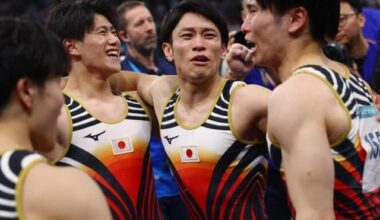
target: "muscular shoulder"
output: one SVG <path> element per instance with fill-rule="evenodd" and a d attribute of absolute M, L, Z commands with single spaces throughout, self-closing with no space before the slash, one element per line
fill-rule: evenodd
<path fill-rule="evenodd" d="M 166 104 L 170 96 L 178 87 L 178 80 L 177 76 L 162 76 L 155 80 L 155 81 L 152 85 L 152 90 L 151 88 L 152 93 L 152 97 L 154 105 L 155 112 L 157 116 L 161 116 L 161 115 Z"/>
<path fill-rule="evenodd" d="M 166 75 L 164 76 L 158 77 L 152 84 L 152 91 L 155 96 L 156 94 L 156 97 L 159 97 L 159 95 L 163 95 L 166 96 L 170 94 L 175 89 L 178 87 L 178 80 L 177 76 L 171 75 Z"/>
<path fill-rule="evenodd" d="M 69 167 L 65 168 L 59 167 L 55 167 L 45 164 L 40 164 L 30 170 L 25 179 L 23 201 L 25 212 L 28 218 L 28 213 L 34 216 L 41 216 L 41 219 L 47 218 L 50 219 L 101 219 L 98 217 L 93 217 L 98 215 L 108 219 L 109 211 L 105 201 L 105 199 L 99 188 L 96 184 L 88 175 L 77 169 Z"/>
<path fill-rule="evenodd" d="M 334 94 L 326 83 L 314 76 L 306 74 L 300 74 L 292 77 L 276 88 L 272 93 L 269 99 L 268 112 L 268 131 L 271 135 L 278 136 L 275 138 L 287 137 L 292 136 L 291 132 L 295 132 L 303 126 L 315 125 L 325 126 L 326 120 L 329 114 L 337 108 L 341 109 Z"/>
<path fill-rule="evenodd" d="M 319 110 L 329 106 L 331 104 L 336 102 L 337 100 L 333 92 L 327 83 L 320 79 L 315 76 L 307 74 L 299 74 L 292 77 L 276 88 L 272 93 L 269 99 L 269 107 L 272 109 L 279 109 L 284 110 L 288 109 L 294 111 L 298 113 L 305 112 L 309 112 L 314 114 L 320 112 Z"/>
<path fill-rule="evenodd" d="M 250 107 L 267 108 L 268 98 L 271 92 L 270 90 L 265 88 L 261 86 L 250 84 L 252 85 L 246 85 L 236 89 L 233 94 L 233 101 L 234 105 L 246 107 Z"/>
<path fill-rule="evenodd" d="M 154 113 L 153 106 L 150 105 L 141 98 L 137 91 L 131 91 L 123 93 L 129 95 L 133 98 L 139 102 L 144 109 L 148 115 L 151 121 L 154 120 Z"/>
<path fill-rule="evenodd" d="M 232 94 L 231 107 L 231 111 L 233 126 L 236 130 L 238 132 L 238 136 L 250 139 L 252 138 L 253 131 L 261 133 L 265 133 L 266 129 L 267 116 L 268 100 L 271 91 L 263 87 L 255 85 L 246 85 L 241 87 L 237 87 Z M 253 136 L 257 136 L 257 134 Z"/>

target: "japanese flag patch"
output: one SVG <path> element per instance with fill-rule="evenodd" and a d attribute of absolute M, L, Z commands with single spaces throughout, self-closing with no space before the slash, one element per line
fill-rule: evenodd
<path fill-rule="evenodd" d="M 196 162 L 200 162 L 200 160 L 198 152 L 198 147 L 196 146 L 181 146 L 180 153 L 181 158 L 181 162 L 186 163 Z"/>
<path fill-rule="evenodd" d="M 134 151 L 134 149 L 129 137 L 125 137 L 125 138 L 116 139 L 112 140 L 112 144 L 113 154 L 116 155 L 128 153 L 130 153 Z"/>

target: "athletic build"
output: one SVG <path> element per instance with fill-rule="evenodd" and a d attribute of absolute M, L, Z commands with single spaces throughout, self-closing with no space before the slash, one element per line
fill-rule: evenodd
<path fill-rule="evenodd" d="M 86 0 L 82 1 L 60 3 L 51 11 L 47 23 L 48 27 L 60 36 L 71 58 L 72 68 L 66 85 L 64 89 L 65 99 L 65 105 L 59 120 L 59 138 L 60 144 L 50 156 L 61 164 L 75 166 L 85 171 L 95 179 L 105 194 L 114 219 L 162 219 L 155 193 L 148 146 L 151 127 L 149 116 L 136 95 L 131 93 L 121 95 L 118 91 L 112 90 L 107 80 L 111 75 L 120 71 L 120 63 L 119 56 L 120 44 L 115 27 L 115 13 L 105 2 L 96 0 Z"/>

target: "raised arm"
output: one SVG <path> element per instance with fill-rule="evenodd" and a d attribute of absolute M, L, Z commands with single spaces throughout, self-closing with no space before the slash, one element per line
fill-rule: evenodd
<path fill-rule="evenodd" d="M 155 112 L 157 115 L 161 115 L 163 106 L 167 100 L 169 95 L 178 85 L 177 76 L 169 75 L 161 76 L 157 76 L 140 73 L 128 72 L 124 71 L 114 75 L 110 79 L 111 87 L 123 92 L 128 91 L 137 90 L 138 95 L 149 105 L 154 107 Z"/>
<path fill-rule="evenodd" d="M 115 74 L 110 77 L 109 81 L 111 85 L 111 87 L 119 90 L 124 92 L 125 91 L 130 91 L 137 90 L 139 95 L 144 101 L 150 105 L 153 105 L 152 95 L 151 89 L 154 81 L 159 78 L 158 76 L 145 74 L 143 73 L 138 73 L 127 71 L 122 71 L 119 73 Z"/>
<path fill-rule="evenodd" d="M 268 131 L 271 138 L 276 140 L 281 145 L 283 162 L 285 170 L 286 180 L 291 200 L 296 210 L 297 219 L 308 219 L 312 220 L 325 219 L 323 220 L 335 219 L 333 203 L 334 179 L 334 166 L 332 157 L 330 151 L 330 147 L 326 124 L 326 113 L 329 109 L 327 103 L 334 103 L 333 96 L 326 86 L 322 84 L 319 80 L 311 76 L 293 76 L 299 78 L 295 80 L 290 79 L 288 83 L 277 88 L 272 94 L 269 101 L 268 124 Z"/>
<path fill-rule="evenodd" d="M 242 80 L 247 76 L 249 72 L 254 66 L 254 64 L 252 58 L 252 50 L 240 44 L 236 43 L 230 47 L 226 56 L 225 60 L 228 66 L 227 71 L 222 75 L 227 78 L 235 80 Z"/>
<path fill-rule="evenodd" d="M 247 85 L 240 88 L 236 89 L 233 94 L 232 99 L 232 105 L 231 109 L 232 117 L 232 122 L 233 126 L 239 137 L 247 140 L 251 140 L 255 138 L 259 138 L 265 140 L 265 137 L 267 121 L 268 99 L 271 91 L 261 86 L 255 85 Z"/>

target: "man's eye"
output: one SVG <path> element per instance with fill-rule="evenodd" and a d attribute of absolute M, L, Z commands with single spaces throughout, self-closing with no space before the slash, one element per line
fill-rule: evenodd
<path fill-rule="evenodd" d="M 191 38 L 192 35 L 190 34 L 182 34 L 181 37 L 184 38 Z"/>

